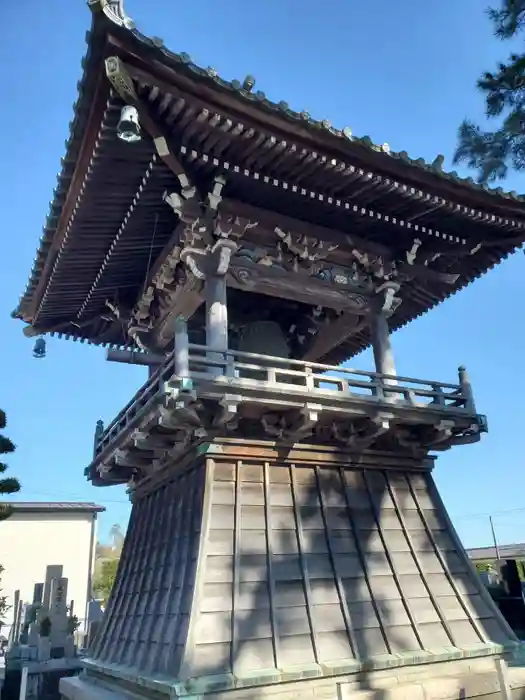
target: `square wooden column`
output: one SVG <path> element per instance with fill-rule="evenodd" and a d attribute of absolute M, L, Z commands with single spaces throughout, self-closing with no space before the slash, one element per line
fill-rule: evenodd
<path fill-rule="evenodd" d="M 205 287 L 206 309 L 206 345 L 214 350 L 225 352 L 228 348 L 228 324 L 227 301 L 227 288 L 225 276 L 219 276 L 209 275 L 206 280 Z"/>
<path fill-rule="evenodd" d="M 380 310 L 374 310 L 371 315 L 370 325 L 371 331 L 371 339 L 373 352 L 375 363 L 376 372 L 385 375 L 396 375 L 396 371 L 392 347 L 391 345 L 388 321 L 384 311 Z M 395 380 L 389 379 L 385 383 L 395 383 Z"/>

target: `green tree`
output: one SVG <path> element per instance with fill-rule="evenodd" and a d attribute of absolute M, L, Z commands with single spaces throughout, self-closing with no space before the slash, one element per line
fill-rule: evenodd
<path fill-rule="evenodd" d="M 101 564 L 100 569 L 94 580 L 94 590 L 97 597 L 102 599 L 104 606 L 106 606 L 115 581 L 119 562 L 117 558 L 105 560 Z"/>
<path fill-rule="evenodd" d="M 5 495 L 10 495 L 18 492 L 21 488 L 18 479 L 11 477 L 2 477 L 1 475 L 5 473 L 8 467 L 4 462 L 0 461 L 0 498 Z M 15 446 L 9 438 L 0 433 L 0 459 L 3 455 L 12 454 L 15 450 Z M 0 520 L 4 520 L 10 516 L 12 512 L 12 508 L 7 503 L 0 503 Z M 4 411 L 0 410 L 0 430 L 4 430 L 6 426 L 6 415 Z"/>
<path fill-rule="evenodd" d="M 466 162 L 468 166 L 478 171 L 478 180 L 483 183 L 503 178 L 507 175 L 509 165 L 519 171 L 525 169 L 525 53 L 512 53 L 506 63 L 500 63 L 494 72 L 485 72 L 476 84 L 485 97 L 486 114 L 488 118 L 500 118 L 500 127 L 492 131 L 485 131 L 469 120 L 464 120 L 459 129 L 459 137 L 454 163 Z M 500 9 L 489 9 L 488 13 L 493 25 L 495 36 L 502 41 L 514 38 L 525 28 L 525 0 L 501 0 Z"/>
<path fill-rule="evenodd" d="M 491 563 L 486 561 L 478 561 L 474 562 L 475 567 L 478 573 L 481 573 L 489 571 L 492 567 L 491 568 Z"/>

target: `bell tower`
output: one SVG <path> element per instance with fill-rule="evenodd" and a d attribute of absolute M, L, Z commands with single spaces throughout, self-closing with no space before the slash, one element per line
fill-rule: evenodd
<path fill-rule="evenodd" d="M 96 424 L 93 456 L 85 475 L 95 487 L 127 484 L 133 506 L 115 586 L 81 678 L 62 680 L 63 698 L 248 700 L 269 696 L 344 698 L 408 683 L 426 685 L 443 676 L 456 677 L 466 698 L 480 674 L 497 683 L 496 666 L 519 644 L 473 569 L 440 498 L 432 474 L 439 452 L 478 442 L 488 429 L 464 367 L 446 381 L 399 376 L 390 335 L 490 269 L 525 240 L 524 202 L 479 188 L 442 171 L 440 158 L 428 165 L 287 108 L 253 92 L 253 79 L 229 83 L 136 31 L 119 2 L 90 1 L 93 21 L 75 120 L 57 192 L 29 283 L 15 315 L 29 323 L 28 336 L 62 336 L 107 347 L 107 359 L 147 366 L 149 378 L 117 415 Z M 351 358 L 369 346 L 374 363 L 367 371 L 350 368 Z"/>

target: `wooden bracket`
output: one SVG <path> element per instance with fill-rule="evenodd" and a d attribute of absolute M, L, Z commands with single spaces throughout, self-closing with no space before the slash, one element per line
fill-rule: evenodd
<path fill-rule="evenodd" d="M 285 437 L 294 441 L 299 441 L 312 434 L 318 422 L 321 409 L 322 411 L 322 406 L 318 404 L 306 403 L 300 411 L 298 418 L 285 432 Z"/>
<path fill-rule="evenodd" d="M 235 395 L 225 394 L 218 403 L 221 408 L 220 412 L 216 415 L 213 421 L 213 427 L 220 427 L 224 426 L 233 429 L 238 422 L 238 406 L 242 399 L 240 395 Z"/>

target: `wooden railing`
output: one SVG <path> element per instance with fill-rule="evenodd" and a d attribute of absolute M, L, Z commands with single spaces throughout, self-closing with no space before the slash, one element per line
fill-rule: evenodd
<path fill-rule="evenodd" d="M 437 410 L 475 416 L 476 412 L 471 387 L 464 368 L 459 368 L 459 381 L 455 384 L 423 380 L 400 376 L 385 375 L 367 371 L 237 351 L 219 352 L 202 345 L 189 345 L 186 363 L 176 371 L 176 354 L 170 355 L 164 365 L 159 368 L 95 440 L 95 456 L 108 446 L 123 429 L 137 427 L 140 421 L 166 393 L 166 381 L 184 391 L 193 390 L 201 397 L 245 390 L 247 401 L 256 391 L 259 396 L 273 392 L 286 391 L 286 397 L 302 397 L 303 401 L 331 397 L 342 399 L 386 403 L 389 407 L 400 406 Z"/>

